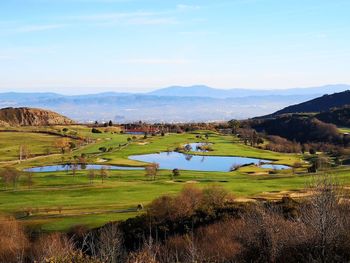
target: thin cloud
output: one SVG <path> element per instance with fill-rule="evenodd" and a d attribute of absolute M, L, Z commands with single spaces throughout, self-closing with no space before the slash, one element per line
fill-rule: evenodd
<path fill-rule="evenodd" d="M 137 18 L 128 20 L 127 23 L 133 25 L 172 25 L 177 24 L 180 22 L 176 19 L 171 17 L 157 18 L 148 18 L 145 17 L 141 18 Z"/>
<path fill-rule="evenodd" d="M 0 55 L 0 60 L 10 60 L 14 59 L 14 57 L 5 55 Z"/>
<path fill-rule="evenodd" d="M 32 32 L 45 31 L 57 29 L 62 28 L 66 26 L 65 24 L 50 24 L 46 25 L 29 25 L 21 27 L 16 30 L 19 32 L 24 32 L 24 33 L 28 32 Z"/>
<path fill-rule="evenodd" d="M 68 19 L 77 21 L 86 22 L 91 22 L 99 24 L 99 25 L 104 24 L 119 24 L 142 25 L 151 25 L 172 24 L 176 24 L 180 22 L 174 17 L 169 16 L 167 12 L 154 12 L 136 11 L 138 12 L 114 13 L 105 13 L 86 15 L 69 17 Z"/>
<path fill-rule="evenodd" d="M 153 65 L 170 64 L 188 64 L 193 62 L 192 60 L 186 59 L 160 58 L 142 58 L 138 59 L 131 59 L 123 60 L 119 61 L 119 62 L 127 64 L 146 64 Z"/>
<path fill-rule="evenodd" d="M 197 10 L 201 8 L 199 5 L 192 5 L 182 4 L 178 4 L 176 7 L 177 10 L 184 11 Z"/>

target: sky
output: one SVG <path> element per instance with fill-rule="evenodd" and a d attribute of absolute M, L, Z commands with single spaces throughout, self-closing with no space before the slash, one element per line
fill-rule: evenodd
<path fill-rule="evenodd" d="M 234 88 L 267 89 L 316 86 L 325 84 L 350 83 L 349 65 L 350 59 L 350 0 L 204 0 L 200 1 L 146 0 L 0 0 L 0 92 L 15 91 L 45 91 L 74 94 L 109 91 L 120 91 L 137 92 L 175 85 L 187 86 L 201 84 L 223 89 Z"/>

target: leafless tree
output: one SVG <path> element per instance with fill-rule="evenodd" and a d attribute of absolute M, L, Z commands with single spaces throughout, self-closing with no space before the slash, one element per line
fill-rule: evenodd
<path fill-rule="evenodd" d="M 102 166 L 100 170 L 100 172 L 101 182 L 103 183 L 104 181 L 108 176 L 107 168 L 103 166 Z"/>
<path fill-rule="evenodd" d="M 31 188 L 33 184 L 33 173 L 31 172 L 27 172 L 26 175 L 27 179 L 27 183 L 28 189 L 32 189 Z"/>
<path fill-rule="evenodd" d="M 91 169 L 88 171 L 88 177 L 90 181 L 90 184 L 93 184 L 93 181 L 95 177 L 95 170 Z"/>
<path fill-rule="evenodd" d="M 153 179 L 154 181 L 158 173 L 159 168 L 159 164 L 157 163 L 152 163 L 145 167 L 146 176 Z"/>
<path fill-rule="evenodd" d="M 4 168 L 0 175 L 1 175 L 4 186 L 5 189 L 12 184 L 13 188 L 13 190 L 16 190 L 18 180 L 20 176 L 20 172 L 19 171 L 15 169 L 10 167 L 5 167 L 7 168 Z"/>
<path fill-rule="evenodd" d="M 114 223 L 111 223 L 100 229 L 99 234 L 98 253 L 100 258 L 102 262 L 115 263 L 120 262 L 124 262 L 124 257 L 125 257 L 123 245 L 123 237 L 118 225 Z"/>
<path fill-rule="evenodd" d="M 29 242 L 22 227 L 15 219 L 11 218 L 0 217 L 0 262 L 15 263 L 20 263 L 25 262 L 25 253 L 29 245 Z"/>
<path fill-rule="evenodd" d="M 306 225 L 309 230 L 306 234 L 310 236 L 313 242 L 314 249 L 310 253 L 310 257 L 319 262 L 328 262 L 336 260 L 338 247 L 344 246 L 344 233 L 348 232 L 349 224 L 347 218 L 349 215 L 349 211 L 344 211 L 340 202 L 340 198 L 345 196 L 343 189 L 335 179 L 333 175 L 329 173 L 325 173 L 314 176 L 309 189 L 312 193 L 312 195 L 304 205 L 303 208 L 301 220 Z"/>

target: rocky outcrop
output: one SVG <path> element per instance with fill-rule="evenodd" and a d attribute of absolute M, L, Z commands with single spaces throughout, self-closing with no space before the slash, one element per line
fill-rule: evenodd
<path fill-rule="evenodd" d="M 66 117 L 52 111 L 34 108 L 29 108 L 23 107 L 19 108 L 15 108 L 9 107 L 11 108 L 6 108 L 0 109 L 0 126 L 37 126 L 60 125 L 65 125 L 72 124 L 75 122 L 70 119 Z"/>

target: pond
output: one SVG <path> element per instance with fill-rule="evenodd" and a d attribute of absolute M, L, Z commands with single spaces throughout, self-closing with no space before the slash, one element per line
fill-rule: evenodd
<path fill-rule="evenodd" d="M 187 143 L 189 144 L 185 144 L 184 147 L 187 148 L 188 146 L 188 150 L 194 152 L 207 152 L 207 150 L 202 150 L 201 147 L 205 146 L 209 146 L 212 144 L 202 143 Z"/>
<path fill-rule="evenodd" d="M 140 167 L 127 167 L 123 166 L 103 165 L 92 164 L 89 164 L 85 165 L 79 165 L 77 166 L 77 170 L 90 170 L 90 169 L 94 170 L 98 170 L 102 168 L 104 168 L 110 170 L 141 170 L 144 168 Z M 48 172 L 65 171 L 70 170 L 72 169 L 72 165 L 64 164 L 66 165 L 57 165 L 45 166 L 29 168 L 24 170 L 24 171 L 29 172 Z"/>
<path fill-rule="evenodd" d="M 268 160 L 242 157 L 224 156 L 208 156 L 190 155 L 177 152 L 160 152 L 162 153 L 129 156 L 129 159 L 137 161 L 152 163 L 153 162 L 158 163 L 161 169 L 167 169 L 171 170 L 176 168 L 182 170 L 205 171 L 213 171 L 226 172 L 230 171 L 232 167 L 237 165 L 242 166 L 240 165 L 254 164 L 258 165 L 263 162 L 262 168 L 279 169 L 287 169 L 290 167 L 283 165 L 274 165 Z"/>

